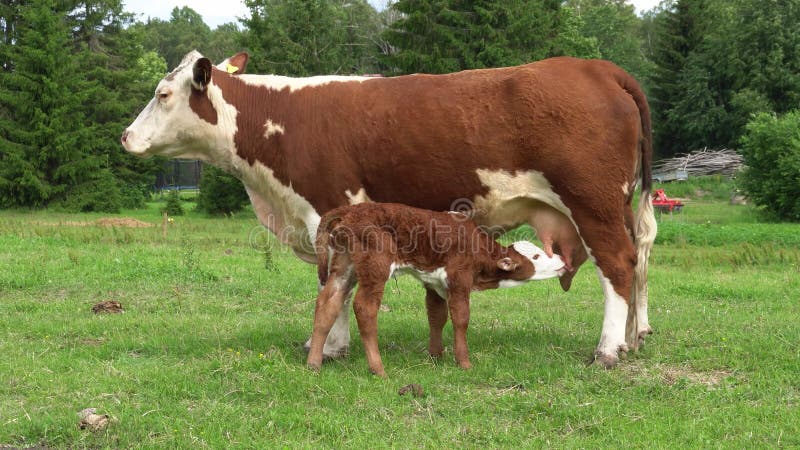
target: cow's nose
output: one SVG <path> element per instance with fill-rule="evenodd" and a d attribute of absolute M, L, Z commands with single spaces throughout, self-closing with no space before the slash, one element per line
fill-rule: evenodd
<path fill-rule="evenodd" d="M 123 133 L 121 137 L 121 141 L 124 145 L 127 141 L 129 134 L 129 130 L 126 129 Z"/>

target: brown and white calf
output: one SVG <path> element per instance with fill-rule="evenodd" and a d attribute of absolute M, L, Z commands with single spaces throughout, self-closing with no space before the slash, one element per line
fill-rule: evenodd
<path fill-rule="evenodd" d="M 317 232 L 317 253 L 319 281 L 324 286 L 317 299 L 312 336 L 307 364 L 317 371 L 322 363 L 324 342 L 352 289 L 358 284 L 353 306 L 370 370 L 381 377 L 385 374 L 378 349 L 377 332 L 377 316 L 386 283 L 394 273 L 411 274 L 426 287 L 426 305 L 430 329 L 429 353 L 438 358 L 442 353 L 442 331 L 447 319 L 449 309 L 454 331 L 454 354 L 459 365 L 465 369 L 470 368 L 466 335 L 469 318 L 469 296 L 472 291 L 514 286 L 529 281 L 561 276 L 567 269 L 558 255 L 550 257 L 530 242 L 521 241 L 506 247 L 498 243 L 461 213 L 432 212 L 397 204 L 364 203 L 335 209 L 323 216 Z"/>
<path fill-rule="evenodd" d="M 618 362 L 618 352 L 634 348 L 650 330 L 647 313 L 647 261 L 655 235 L 655 221 L 650 201 L 652 144 L 649 105 L 636 80 L 611 62 L 560 57 L 515 67 L 473 70 L 443 75 L 414 75 L 384 78 L 329 76 L 302 78 L 244 74 L 249 55 L 239 53 L 217 66 L 193 51 L 157 85 L 154 97 L 121 137 L 124 148 L 135 155 L 202 159 L 231 173 L 243 181 L 259 220 L 307 262 L 316 263 L 313 245 L 321 215 L 336 207 L 362 201 L 391 202 L 437 211 L 467 208 L 475 222 L 501 232 L 526 223 L 534 227 L 547 255 L 560 254 L 569 269 L 559 280 L 566 291 L 577 269 L 588 259 L 594 261 L 605 298 L 605 314 L 595 356 L 607 368 Z M 346 351 L 350 341 L 348 308 L 343 308 L 324 346 L 327 356 Z M 642 191 L 637 214 L 632 211 L 633 194 L 640 182 Z"/>

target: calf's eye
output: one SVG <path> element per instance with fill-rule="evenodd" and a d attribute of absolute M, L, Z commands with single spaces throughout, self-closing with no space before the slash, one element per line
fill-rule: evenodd
<path fill-rule="evenodd" d="M 533 257 L 534 260 L 537 260 L 540 256 L 539 254 L 535 254 Z"/>

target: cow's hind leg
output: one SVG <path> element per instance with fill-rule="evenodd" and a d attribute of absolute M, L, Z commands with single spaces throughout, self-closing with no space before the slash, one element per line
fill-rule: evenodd
<path fill-rule="evenodd" d="M 595 261 L 604 296 L 604 317 L 600 340 L 594 354 L 594 360 L 607 368 L 615 366 L 618 361 L 620 351 L 626 352 L 630 349 L 625 337 L 630 303 L 634 298 L 632 294 L 636 256 L 630 233 L 626 229 L 623 216 L 614 221 L 596 219 L 597 215 L 583 214 L 575 217 L 581 236 L 587 248 L 587 252 Z"/>
<path fill-rule="evenodd" d="M 429 354 L 433 357 L 441 357 L 443 353 L 442 332 L 447 320 L 448 313 L 447 306 L 447 302 L 433 290 L 426 288 L 426 307 L 430 329 L 429 344 Z"/>
<path fill-rule="evenodd" d="M 324 358 L 338 358 L 347 355 L 349 350 L 350 338 L 349 309 L 352 291 L 344 297 L 341 308 L 324 342 L 323 353 Z M 312 338 L 309 338 L 304 345 L 306 350 L 310 350 Z"/>

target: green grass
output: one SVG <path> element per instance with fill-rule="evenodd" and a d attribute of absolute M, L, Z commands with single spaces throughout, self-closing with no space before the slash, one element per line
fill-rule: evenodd
<path fill-rule="evenodd" d="M 307 371 L 302 346 L 310 331 L 316 290 L 315 270 L 276 246 L 268 259 L 263 249 L 265 236 L 250 212 L 224 219 L 208 219 L 192 212 L 175 220 L 163 237 L 158 205 L 121 214 L 158 225 L 152 228 L 77 227 L 58 222 L 93 221 L 100 215 L 70 215 L 47 212 L 0 212 L 0 444 L 62 448 L 395 448 L 675 447 L 716 448 L 800 446 L 800 350 L 800 304 L 799 225 L 759 223 L 751 207 L 729 206 L 723 199 L 693 197 L 682 213 L 660 217 L 661 234 L 652 255 L 650 313 L 655 332 L 642 350 L 609 372 L 585 364 L 598 340 L 602 318 L 602 293 L 592 266 L 582 267 L 569 293 L 562 293 L 554 280 L 473 295 L 469 340 L 473 370 L 461 371 L 448 351 L 440 362 L 426 357 L 427 327 L 422 289 L 409 277 L 388 284 L 379 326 L 381 351 L 389 379 L 370 376 L 353 319 L 350 356 L 326 363 L 319 375 Z M 113 417 L 108 429 L 95 433 L 77 429 L 78 411 L 91 406 Z M 94 315 L 90 307 L 103 299 L 121 301 L 125 314 Z M 398 388 L 413 382 L 423 386 L 425 397 L 398 396 Z M 451 345 L 449 325 L 444 338 Z"/>

